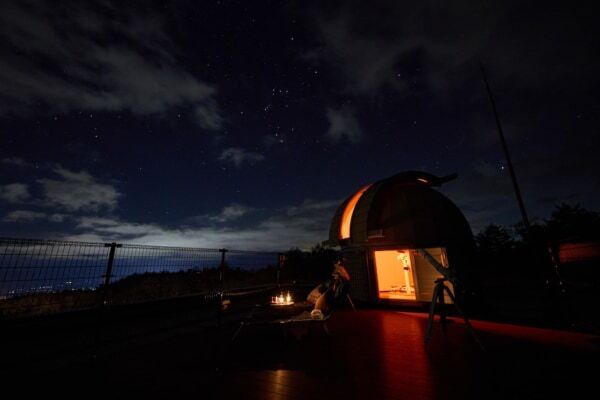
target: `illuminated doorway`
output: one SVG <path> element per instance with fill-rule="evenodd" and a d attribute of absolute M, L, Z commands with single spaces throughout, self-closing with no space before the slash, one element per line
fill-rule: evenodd
<path fill-rule="evenodd" d="M 374 257 L 378 296 L 379 299 L 427 302 L 431 301 L 434 290 L 435 280 L 443 277 L 425 258 L 413 250 L 407 249 L 397 249 L 393 250 L 378 250 L 373 252 Z M 424 248 L 427 252 L 443 266 L 448 267 L 447 255 L 444 248 Z M 451 299 L 444 293 L 446 303 L 451 304 Z M 453 290 L 451 282 L 445 283 Z"/>
<path fill-rule="evenodd" d="M 414 261 L 411 254 L 408 250 L 386 250 L 382 251 L 375 251 L 374 253 L 379 299 L 416 300 L 416 293 L 414 271 Z"/>

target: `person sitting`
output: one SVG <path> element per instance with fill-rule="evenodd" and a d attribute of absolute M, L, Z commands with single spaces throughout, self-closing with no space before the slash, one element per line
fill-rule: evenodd
<path fill-rule="evenodd" d="M 334 264 L 334 269 L 332 273 L 332 279 L 329 280 L 327 284 L 321 284 L 311 291 L 306 299 L 312 304 L 314 304 L 314 308 L 311 312 L 311 317 L 314 319 L 324 319 L 331 311 L 335 302 L 339 301 L 340 298 L 347 296 L 348 284 L 350 276 L 340 260 Z"/>
<path fill-rule="evenodd" d="M 346 295 L 348 291 L 349 287 L 350 276 L 341 261 L 338 261 L 334 266 L 334 270 L 332 274 L 333 278 L 333 287 L 335 295 L 335 299 L 338 300 Z"/>
<path fill-rule="evenodd" d="M 306 299 L 313 307 L 317 301 L 322 294 L 327 290 L 329 286 L 328 283 L 321 283 L 313 289 L 311 291 L 308 295 Z"/>

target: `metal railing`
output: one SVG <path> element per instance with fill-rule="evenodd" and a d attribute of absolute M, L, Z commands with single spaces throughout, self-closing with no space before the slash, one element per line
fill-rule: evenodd
<path fill-rule="evenodd" d="M 0 238 L 0 317 L 9 317 L 46 314 L 96 308 L 107 305 L 122 305 L 189 296 L 198 296 L 212 299 L 241 292 L 279 285 L 280 254 L 273 252 L 260 252 L 218 249 L 78 242 L 67 241 Z"/>

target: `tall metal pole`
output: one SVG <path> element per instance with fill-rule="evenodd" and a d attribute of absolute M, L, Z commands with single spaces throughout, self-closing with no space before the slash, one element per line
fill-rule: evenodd
<path fill-rule="evenodd" d="M 506 142 L 500 120 L 498 115 L 494 98 L 482 63 L 480 63 L 481 71 L 494 114 L 498 132 L 509 170 L 518 204 L 526 231 L 530 232 L 530 223 L 526 211 L 519 187 Z"/>

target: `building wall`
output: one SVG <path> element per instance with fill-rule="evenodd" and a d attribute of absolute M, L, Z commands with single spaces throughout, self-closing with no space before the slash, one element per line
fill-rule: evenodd
<path fill-rule="evenodd" d="M 353 299 L 360 301 L 370 301 L 369 284 L 369 277 L 367 268 L 366 255 L 364 249 L 353 247 L 349 247 L 342 250 L 346 268 L 350 275 L 350 293 Z"/>

